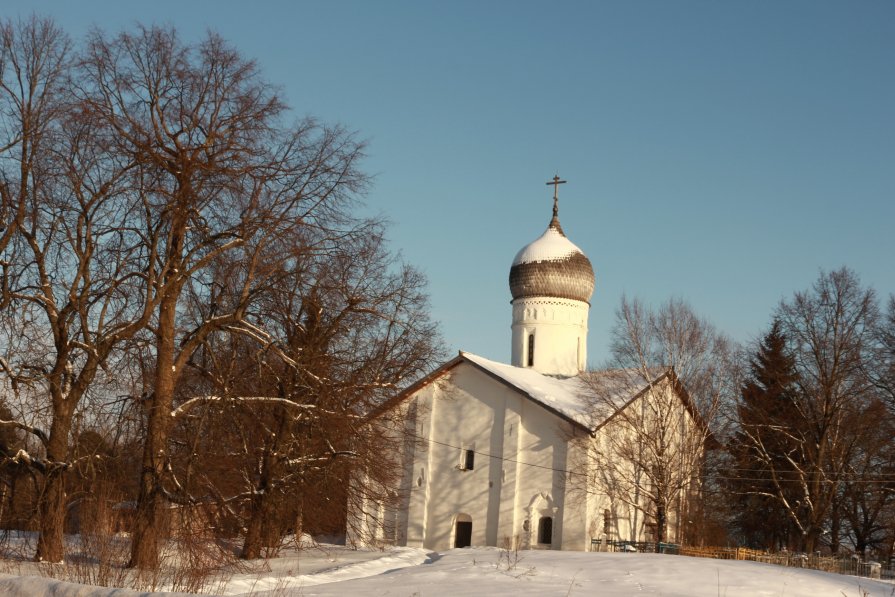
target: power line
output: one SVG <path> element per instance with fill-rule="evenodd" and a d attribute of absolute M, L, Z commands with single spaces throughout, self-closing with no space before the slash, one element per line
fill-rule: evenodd
<path fill-rule="evenodd" d="M 884 484 L 895 483 L 895 473 L 880 473 L 872 475 L 857 473 L 824 474 L 824 480 L 850 480 L 873 484 Z M 782 475 L 799 475 L 798 471 L 780 471 L 776 479 L 771 476 L 747 476 L 706 475 L 710 479 L 750 482 L 767 482 L 804 483 L 802 478 L 781 478 Z M 586 473 L 522 461 L 517 459 L 500 456 L 478 450 L 471 450 L 477 455 L 505 462 L 576 476 L 586 476 Z M 413 438 L 425 442 L 462 451 L 470 449 L 467 448 L 415 434 L 410 434 Z M 759 469 L 733 468 L 725 470 L 732 471 L 765 473 L 769 471 Z"/>
<path fill-rule="evenodd" d="M 584 473 L 532 463 L 525 462 L 517 459 L 494 455 L 476 450 L 472 450 L 475 454 L 494 459 L 506 462 L 562 473 L 570 475 L 584 475 Z M 454 445 L 414 434 L 409 434 L 413 437 L 419 440 L 438 445 L 459 450 L 469 450 L 469 448 Z"/>

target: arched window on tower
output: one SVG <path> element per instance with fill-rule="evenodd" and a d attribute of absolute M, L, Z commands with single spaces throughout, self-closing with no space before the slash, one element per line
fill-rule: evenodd
<path fill-rule="evenodd" d="M 534 363 L 534 358 L 535 338 L 533 333 L 528 335 L 528 342 L 527 367 L 533 367 Z"/>

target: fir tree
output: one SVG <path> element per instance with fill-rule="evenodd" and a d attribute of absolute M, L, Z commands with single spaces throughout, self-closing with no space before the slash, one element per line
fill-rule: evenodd
<path fill-rule="evenodd" d="M 787 341 L 778 321 L 774 321 L 770 330 L 761 341 L 754 357 L 750 361 L 750 374 L 741 389 L 738 413 L 740 430 L 734 437 L 731 447 L 734 465 L 729 475 L 731 488 L 737 496 L 736 525 L 746 543 L 755 547 L 770 548 L 792 547 L 796 544 L 795 529 L 782 502 L 786 499 L 793 503 L 798 500 L 796 480 L 791 473 L 799 457 L 798 447 L 793 438 L 793 431 L 798 429 L 801 416 L 794 398 L 797 376 L 792 355 L 787 351 Z M 764 446 L 764 450 L 756 450 L 757 442 Z"/>

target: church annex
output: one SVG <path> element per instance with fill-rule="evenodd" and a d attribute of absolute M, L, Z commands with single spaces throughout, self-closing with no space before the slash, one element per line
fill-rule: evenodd
<path fill-rule="evenodd" d="M 356 541 L 414 546 L 438 550 L 475 545 L 574 550 L 591 549 L 593 539 L 651 541 L 650 520 L 630 505 L 638 496 L 619 496 L 619 487 L 604 487 L 605 476 L 599 474 L 600 460 L 588 457 L 593 446 L 605 443 L 606 434 L 616 433 L 612 419 L 625 409 L 637 408 L 656 395 L 673 396 L 684 425 L 697 424 L 687 398 L 670 369 L 650 371 L 648 379 L 622 381 L 610 372 L 586 373 L 588 311 L 595 282 L 593 267 L 582 251 L 566 237 L 559 220 L 556 188 L 562 181 L 554 177 L 553 215 L 544 234 L 517 252 L 508 275 L 512 301 L 511 364 L 502 364 L 464 351 L 393 398 L 386 408 L 400 410 L 405 427 L 404 439 L 394 442 L 403 470 L 394 505 L 364 504 L 355 516 Z M 681 513 L 669 513 L 669 537 L 675 538 Z"/>

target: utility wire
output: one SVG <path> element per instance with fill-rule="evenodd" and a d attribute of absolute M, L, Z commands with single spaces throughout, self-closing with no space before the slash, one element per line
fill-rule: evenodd
<path fill-rule="evenodd" d="M 871 475 L 867 475 L 859 473 L 838 473 L 824 475 L 829 480 L 850 480 L 873 484 L 886 484 L 895 483 L 895 473 L 882 473 Z M 779 478 L 783 475 L 799 475 L 798 471 L 780 471 L 777 478 L 770 476 L 742 476 L 708 475 L 712 479 L 751 482 L 772 482 L 776 481 L 788 483 L 803 483 L 802 478 Z M 576 476 L 585 476 L 585 473 L 522 461 L 517 459 L 500 456 L 477 450 L 471 450 L 477 455 L 505 462 Z M 470 449 L 415 434 L 409 434 L 415 439 L 424 442 L 458 450 L 468 450 Z M 765 473 L 767 470 L 742 468 L 728 468 L 727 471 L 733 471 Z"/>
<path fill-rule="evenodd" d="M 557 472 L 572 475 L 584 475 L 584 473 L 564 469 L 560 469 L 544 465 L 526 462 L 512 458 L 500 456 L 496 456 L 486 452 L 472 450 L 475 454 L 502 461 Z M 467 450 L 470 448 L 465 448 L 414 434 L 410 434 L 412 437 L 425 442 L 459 450 Z"/>

